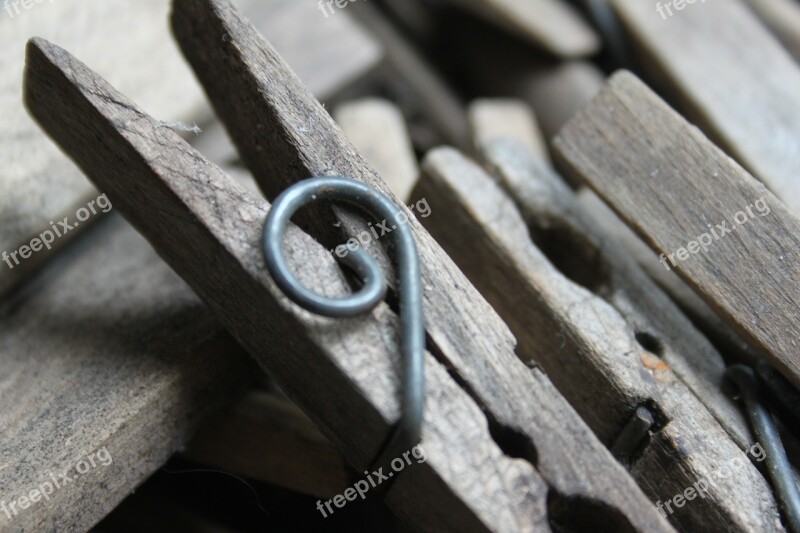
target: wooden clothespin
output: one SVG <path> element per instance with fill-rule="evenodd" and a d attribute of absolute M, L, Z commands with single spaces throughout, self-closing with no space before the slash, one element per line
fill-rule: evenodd
<path fill-rule="evenodd" d="M 789 208 L 631 74 L 623 71 L 615 75 L 600 95 L 564 128 L 555 143 L 557 157 L 574 176 L 586 182 L 656 251 L 665 267 L 674 270 L 713 308 L 796 387 L 800 384 L 800 362 L 798 344 L 800 305 L 800 268 L 797 261 L 800 250 L 800 222 Z M 793 481 L 782 483 L 778 478 L 792 479 L 784 456 L 782 468 L 775 466 L 784 452 L 775 446 L 779 441 L 776 429 L 770 435 L 769 469 L 793 528 L 800 523 L 800 499 Z M 733 369 L 740 390 L 746 391 L 750 379 Z M 751 416 L 760 439 L 766 434 L 755 420 L 766 421 L 761 408 L 758 418 Z M 779 486 L 787 486 L 795 494 L 790 497 Z M 594 134 L 602 130 L 602 138 Z"/>
<path fill-rule="evenodd" d="M 745 454 L 751 444 L 749 431 L 737 409 L 719 388 L 725 368 L 720 356 L 624 251 L 605 236 L 578 209 L 574 193 L 526 149 L 501 139 L 485 153 L 500 180 L 499 184 L 468 158 L 449 148 L 435 150 L 426 157 L 417 194 L 428 198 L 432 214 L 424 223 L 508 323 L 519 343 L 516 353 L 530 365 L 540 364 L 599 437 L 620 455 L 652 500 L 668 507 L 664 512 L 679 529 L 696 530 L 724 524 L 723 529 L 744 530 L 763 524 L 778 524 L 778 510 L 774 499 L 765 505 L 768 484 Z M 708 486 L 708 490 L 682 509 L 671 506 L 675 495 Z M 710 473 L 723 463 L 735 471 L 730 477 L 708 481 Z M 650 422 L 622 437 L 631 420 L 638 422 L 643 409 Z"/>
<path fill-rule="evenodd" d="M 165 260 L 199 293 L 238 340 L 341 449 L 351 464 L 363 466 L 374 456 L 400 414 L 398 402 L 397 316 L 385 303 L 366 317 L 333 321 L 313 316 L 290 305 L 265 271 L 259 243 L 268 203 L 248 193 L 169 130 L 155 128 L 156 122 L 65 51 L 40 39 L 30 42 L 25 91 L 27 104 L 40 123 L 115 202 L 115 206 L 149 239 Z M 501 320 L 412 216 L 409 223 L 419 247 L 430 350 L 426 354 L 428 392 L 423 441 L 428 461 L 402 473 L 387 494 L 388 503 L 421 527 L 455 529 L 527 530 L 572 523 L 578 510 L 589 511 L 619 527 L 654 532 L 671 528 L 538 368 L 528 368 L 513 354 L 514 339 Z M 345 175 L 391 194 L 352 148 L 327 114 L 258 33 L 225 1 L 188 0 L 175 2 L 172 28 L 244 158 L 270 199 L 293 182 L 314 175 Z M 319 243 L 295 226 L 285 240 L 295 271 L 308 286 L 323 294 L 347 294 L 346 280 Z M 306 222 L 323 239 L 333 220 L 353 236 L 366 225 L 346 209 L 335 207 Z"/>

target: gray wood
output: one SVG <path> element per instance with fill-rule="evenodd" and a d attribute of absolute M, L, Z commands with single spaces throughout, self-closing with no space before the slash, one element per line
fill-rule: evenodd
<path fill-rule="evenodd" d="M 657 253 L 674 254 L 683 249 L 682 255 L 666 261 L 700 295 L 795 384 L 800 385 L 797 339 L 800 332 L 800 267 L 795 260 L 800 250 L 800 223 L 783 203 L 668 106 L 633 75 L 623 72 L 617 74 L 599 96 L 563 129 L 556 142 L 558 156 L 572 174 L 586 181 Z M 689 254 L 688 245 L 710 231 L 708 226 L 718 224 L 737 229 L 713 238 L 706 252 L 700 248 Z M 753 202 L 764 200 L 764 208 L 759 212 Z M 753 216 L 746 214 L 749 205 Z"/>
<path fill-rule="evenodd" d="M 613 0 L 612 4 L 630 35 L 643 69 L 689 119 L 700 126 L 711 139 L 763 182 L 796 213 L 800 213 L 800 182 L 797 178 L 800 167 L 800 93 L 795 88 L 800 86 L 800 67 L 742 0 L 688 4 L 682 11 L 673 11 L 673 16 L 663 19 L 650 3 L 637 0 Z"/>
<path fill-rule="evenodd" d="M 711 307 L 702 299 L 673 271 L 667 271 L 655 253 L 588 187 L 580 187 L 576 195 L 582 209 L 590 214 L 596 226 L 621 245 L 625 250 L 656 283 L 660 288 L 672 298 L 691 321 L 714 345 L 727 361 L 736 361 L 753 365 L 761 355 L 741 338 L 739 334 L 717 315 Z"/>
<path fill-rule="evenodd" d="M 0 500 L 10 512 L 0 511 L 0 531 L 78 531 L 90 529 L 187 442 L 203 418 L 234 398 L 253 376 L 253 366 L 243 352 L 191 290 L 160 260 L 148 243 L 114 215 L 94 230 L 92 243 L 78 247 L 80 252 L 60 259 L 58 266 L 30 298 L 0 320 Z M 49 501 L 39 500 L 26 509 L 8 507 L 10 503 L 51 481 L 50 473 L 74 475 L 79 462 L 91 454 L 97 465 L 71 483 L 53 491 Z M 103 451 L 99 459 L 94 455 L 105 448 L 110 456 L 110 464 Z"/>
<path fill-rule="evenodd" d="M 535 191 L 514 186 L 516 194 L 527 195 L 525 214 L 528 224 L 500 188 L 479 166 L 456 151 L 445 147 L 429 154 L 423 162 L 423 175 L 417 192 L 427 197 L 433 213 L 425 223 L 507 322 L 518 339 L 517 355 L 529 366 L 541 365 L 595 433 L 610 447 L 638 406 L 646 405 L 659 421 L 648 437 L 649 443 L 630 469 L 652 501 L 666 502 L 703 479 L 720 465 L 731 464 L 732 473 L 709 489 L 705 498 L 695 499 L 669 517 L 676 529 L 691 531 L 780 531 L 777 506 L 767 483 L 741 450 L 748 436 L 739 436 L 738 446 L 681 378 L 721 394 L 718 383 L 709 383 L 709 376 L 696 371 L 703 363 L 690 352 L 680 353 L 691 336 L 675 337 L 677 326 L 692 326 L 667 304 L 659 324 L 650 320 L 656 309 L 648 309 L 647 304 L 662 303 L 667 298 L 647 285 L 634 282 L 648 279 L 636 266 L 609 259 L 619 249 L 583 230 L 576 216 L 546 219 L 531 208 L 530 199 L 568 209 L 568 190 L 546 191 L 555 185 L 538 182 Z M 498 142 L 500 148 L 491 154 L 492 161 L 502 166 L 507 178 L 531 180 L 519 167 L 530 162 L 515 149 Z M 538 239 L 554 239 L 545 247 L 559 246 L 559 258 L 553 264 L 534 244 Z M 720 398 L 713 398 L 715 408 L 727 408 L 723 415 L 741 432 L 745 427 L 730 404 L 720 407 Z M 646 332 L 659 337 L 666 348 L 659 351 L 634 337 L 634 332 Z M 701 342 L 697 348 L 716 357 L 713 378 L 721 377 L 722 362 L 710 346 Z"/>
<path fill-rule="evenodd" d="M 30 45 L 26 100 L 42 124 L 94 179 L 105 186 L 120 208 L 157 247 L 162 255 L 218 313 L 222 321 L 355 465 L 362 466 L 372 459 L 397 416 L 395 315 L 383 305 L 366 317 L 344 321 L 321 319 L 295 309 L 277 291 L 265 271 L 258 244 L 267 204 L 249 195 L 167 129 L 154 129 L 154 122 L 68 54 L 41 40 Z M 427 356 L 428 418 L 422 434 L 428 461 L 399 477 L 388 495 L 389 504 L 424 528 L 485 528 L 512 530 L 546 527 L 545 492 L 556 505 L 549 519 L 562 520 L 587 499 L 598 501 L 609 520 L 644 530 L 669 529 L 639 490 L 539 371 L 526 369 L 512 354 L 513 338 L 491 309 L 416 222 L 412 222 L 421 252 L 428 317 L 437 317 L 428 328 L 438 359 Z M 313 113 L 314 130 L 292 128 L 284 143 L 303 135 L 303 160 L 310 165 L 330 152 L 346 154 L 338 159 L 344 174 L 368 176 L 372 186 L 385 187 L 348 144 L 328 116 L 267 45 L 225 4 L 188 3 L 176 5 L 176 32 L 182 36 L 182 17 L 194 14 L 197 29 L 217 44 L 213 21 L 235 25 L 225 40 L 228 53 L 244 45 L 257 47 L 244 57 L 266 63 L 256 72 L 282 80 L 254 88 L 263 98 L 275 91 L 293 96 L 276 109 L 262 101 L 260 108 L 287 118 L 304 109 Z M 340 295 L 345 289 L 344 279 L 322 247 L 294 228 L 286 238 L 298 276 L 314 290 Z M 494 429 L 510 428 L 525 435 L 529 449 L 537 449 L 538 473 L 531 462 L 508 457 L 490 436 L 487 415 Z M 275 142 L 266 158 L 285 172 L 307 173 L 309 169 L 289 166 L 285 144 Z M 252 79 L 248 70 L 229 64 L 240 73 L 226 78 L 232 91 L 241 78 Z M 54 91 L 72 103 L 55 109 L 45 107 Z M 468 395 L 438 362 L 446 360 L 450 372 L 469 387 Z M 251 100 L 251 92 L 235 90 L 238 103 Z M 113 177 L 110 168 L 124 169 L 125 178 Z M 213 46 L 205 52 L 218 55 L 222 50 Z M 276 133 L 261 129 L 269 141 Z M 100 143 L 92 133 L 102 130 Z"/>
<path fill-rule="evenodd" d="M 383 61 L 386 51 L 380 41 L 372 36 L 369 28 L 365 27 L 356 20 L 349 9 L 336 9 L 333 15 L 326 16 L 319 8 L 319 0 L 237 0 L 237 4 L 246 17 L 259 29 L 292 67 L 303 82 L 321 100 L 333 98 L 344 88 L 373 71 Z"/>
<path fill-rule="evenodd" d="M 612 306 L 624 319 L 634 333 L 642 337 L 640 344 L 659 357 L 708 409 L 742 450 L 746 449 L 753 439 L 745 419 L 737 406 L 721 390 L 726 366 L 721 356 L 662 290 L 643 272 L 634 259 L 579 203 L 575 193 L 555 173 L 534 156 L 516 144 L 498 141 L 484 153 L 489 167 L 517 206 L 530 231 L 545 253 L 571 279 L 592 291 Z M 571 254 L 579 260 L 570 260 Z"/>
<path fill-rule="evenodd" d="M 619 519 L 638 527 L 646 520 L 655 529 L 664 523 L 618 466 L 541 371 L 527 369 L 513 354 L 513 337 L 498 316 L 410 213 L 409 228 L 414 232 L 420 256 L 427 330 L 433 351 L 483 408 L 493 427 L 518 434 L 531 462 L 530 452 L 535 448 L 537 468 L 550 488 L 552 499 L 567 494 L 574 499 L 578 493 L 617 510 Z M 245 160 L 268 197 L 272 197 L 290 184 L 313 175 L 341 175 L 360 180 L 393 197 L 383 182 L 354 149 L 323 108 L 254 29 L 243 20 L 227 1 L 179 0 L 173 15 L 174 32 Z M 368 229 L 362 220 L 342 209 L 317 209 L 316 229 L 321 238 L 339 226 L 351 236 Z M 213 46 L 219 38 L 230 44 L 224 49 Z M 248 109 L 261 109 L 263 113 L 253 114 Z M 238 98 L 228 97 L 232 89 Z M 253 131 L 264 133 L 253 137 Z"/>
<path fill-rule="evenodd" d="M 0 159 L 3 163 L 0 173 L 0 249 L 10 253 L 51 227 L 50 221 L 59 221 L 68 216 L 74 220 L 76 210 L 99 195 L 80 172 L 37 127 L 21 106 L 21 90 L 26 40 L 35 35 L 57 41 L 72 49 L 77 49 L 100 71 L 162 121 L 200 121 L 209 114 L 203 112 L 202 93 L 192 79 L 190 71 L 171 41 L 165 22 L 169 6 L 161 0 L 118 0 L 114 2 L 87 2 L 77 14 L 74 6 L 67 2 L 49 2 L 11 16 L 5 9 L 0 12 L 0 70 L 0 112 L 4 125 L 0 133 Z M 0 262 L 0 296 L 27 279 L 56 252 L 64 248 L 98 217 L 92 217 L 86 222 L 12 269 Z"/>
<path fill-rule="evenodd" d="M 168 29 L 169 3 L 162 0 L 116 0 L 112 2 L 88 2 L 76 14 L 74 6 L 67 2 L 49 2 L 10 18 L 4 9 L 0 18 L 0 69 L 4 74 L 0 82 L 0 113 L 6 125 L 0 133 L 0 159 L 4 162 L 0 189 L 0 251 L 12 252 L 50 228 L 50 222 L 69 217 L 74 221 L 76 212 L 99 194 L 81 174 L 79 169 L 40 131 L 20 104 L 25 41 L 36 34 L 78 51 L 102 73 L 156 117 L 166 122 L 199 123 L 203 129 L 213 117 L 200 89 L 176 48 Z M 346 12 L 328 20 L 318 10 L 315 0 L 240 0 L 243 10 L 282 54 L 319 98 L 329 98 L 379 65 L 383 55 L 382 45 L 374 39 Z M 64 249 L 99 217 L 92 217 L 86 222 L 12 269 L 0 262 L 0 297 L 32 277 L 59 250 Z M 187 138 L 194 139 L 195 133 L 185 132 Z M 295 31 L 301 25 L 304 32 Z"/>
<path fill-rule="evenodd" d="M 222 321 L 298 405 L 303 408 L 359 472 L 373 459 L 399 415 L 397 367 L 397 316 L 384 304 L 363 318 L 334 320 L 315 317 L 294 307 L 275 287 L 265 269 L 260 249 L 261 229 L 269 205 L 246 191 L 169 130 L 154 128 L 157 123 L 66 52 L 44 41 L 36 40 L 30 43 L 26 94 L 28 105 L 46 128 L 97 184 L 107 189 L 119 209 L 156 246 L 165 260 L 206 300 Z M 422 529 L 457 528 L 506 531 L 547 528 L 545 483 L 531 464 L 507 457 L 491 438 L 484 413 L 429 354 L 426 359 L 428 398 L 423 440 L 427 461 L 405 471 L 395 481 L 388 495 L 390 504 Z M 303 283 L 327 295 L 343 294 L 348 290 L 342 274 L 331 262 L 323 247 L 293 226 L 285 239 L 292 263 Z M 52 110 L 47 103 L 69 97 L 70 104 Z M 98 143 L 93 131 L 104 131 Z"/>
<path fill-rule="evenodd" d="M 526 100 L 531 104 L 542 127 L 546 139 L 550 141 L 567 121 L 601 89 L 605 81 L 605 76 L 594 64 L 584 61 L 570 61 L 528 70 L 517 69 L 518 74 L 512 88 L 514 94 Z"/>

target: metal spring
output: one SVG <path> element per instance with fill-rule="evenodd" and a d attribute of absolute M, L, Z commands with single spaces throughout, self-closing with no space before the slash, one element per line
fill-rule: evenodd
<path fill-rule="evenodd" d="M 386 281 L 380 264 L 359 246 L 339 260 L 359 274 L 364 285 L 354 294 L 339 298 L 331 298 L 314 293 L 301 284 L 288 265 L 283 249 L 283 238 L 290 219 L 297 210 L 314 200 L 328 200 L 352 205 L 377 218 L 394 222 L 393 231 L 387 235 L 394 247 L 396 256 L 401 327 L 401 353 L 403 362 L 402 415 L 389 440 L 383 447 L 373 464 L 384 464 L 417 444 L 420 440 L 424 406 L 424 364 L 425 334 L 419 261 L 413 234 L 401 218 L 407 216 L 392 201 L 375 189 L 354 180 L 342 177 L 315 177 L 295 183 L 276 199 L 265 222 L 263 237 L 263 250 L 267 268 L 278 286 L 293 302 L 314 313 L 328 317 L 341 318 L 351 317 L 367 313 L 383 300 L 386 292 Z"/>
<path fill-rule="evenodd" d="M 757 440 L 765 446 L 768 473 L 777 494 L 778 499 L 790 529 L 796 533 L 800 533 L 800 492 L 794 480 L 793 472 L 787 457 L 774 421 L 761 394 L 760 385 L 751 369 L 742 365 L 733 365 L 727 369 L 725 376 L 728 381 L 734 384 L 745 405 L 746 411 Z"/>

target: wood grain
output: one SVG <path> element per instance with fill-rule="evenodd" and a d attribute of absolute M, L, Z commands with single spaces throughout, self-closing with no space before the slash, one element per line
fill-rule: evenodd
<path fill-rule="evenodd" d="M 201 120 L 209 115 L 203 113 L 202 93 L 192 81 L 190 72 L 172 43 L 164 22 L 168 14 L 168 6 L 161 0 L 130 1 L 121 0 L 114 2 L 91 2 L 77 11 L 67 2 L 49 2 L 11 16 L 4 9 L 0 14 L 0 70 L 3 74 L 0 84 L 0 115 L 5 121 L 0 137 L 0 158 L 3 162 L 0 185 L 0 249 L 10 253 L 51 227 L 50 221 L 59 221 L 68 216 L 74 220 L 76 210 L 98 195 L 73 164 L 40 131 L 20 104 L 25 42 L 34 34 L 51 39 L 77 50 L 97 67 L 98 71 L 136 99 L 155 116 L 166 121 L 184 121 Z M 12 270 L 0 263 L 0 295 L 27 279 L 57 251 L 64 248 L 89 225 L 88 221 L 53 243 L 51 248 L 41 250 Z M 129 31 L 132 26 L 140 31 Z"/>
<path fill-rule="evenodd" d="M 260 244 L 262 227 L 269 205 L 230 179 L 169 130 L 155 128 L 157 123 L 66 52 L 43 40 L 30 42 L 26 83 L 26 101 L 37 119 L 92 179 L 109 192 L 119 210 L 156 246 L 162 256 L 197 292 L 277 383 L 315 422 L 359 472 L 374 458 L 399 415 L 397 367 L 397 316 L 384 304 L 364 317 L 345 320 L 323 319 L 294 308 L 272 282 L 264 266 Z M 427 420 L 422 432 L 427 461 L 408 468 L 395 481 L 388 494 L 389 504 L 423 530 L 456 529 L 512 531 L 547 529 L 546 500 L 547 486 L 532 465 L 506 456 L 490 435 L 485 415 L 433 357 L 426 355 Z M 293 226 L 285 238 L 290 260 L 301 281 L 313 290 L 332 296 L 348 292 L 344 277 L 322 246 Z M 56 109 L 46 106 L 53 101 L 62 102 Z"/>
<path fill-rule="evenodd" d="M 624 248 L 625 252 L 636 260 L 643 271 L 647 273 L 665 293 L 669 295 L 691 321 L 716 348 L 727 362 L 735 361 L 747 364 L 755 364 L 761 355 L 751 346 L 727 323 L 673 271 L 667 271 L 655 253 L 588 187 L 580 187 L 576 195 L 582 209 L 589 213 L 595 225 Z"/>
<path fill-rule="evenodd" d="M 634 257 L 641 267 L 681 308 L 691 320 L 728 360 L 753 363 L 760 355 L 749 345 L 673 272 L 666 271 L 654 253 L 588 187 L 579 186 L 576 195 L 581 207 L 573 208 L 571 202 L 557 201 L 551 203 L 534 198 L 541 191 L 527 178 L 504 182 L 504 186 L 524 212 L 529 208 L 540 211 L 548 218 L 583 219 L 582 230 L 598 236 L 600 241 L 618 241 L 627 253 Z M 590 69 L 581 68 L 577 62 L 572 66 L 543 70 L 538 74 L 541 78 L 528 84 L 531 99 L 538 102 L 551 123 L 550 128 L 554 133 L 602 87 L 603 77 L 592 75 Z M 506 130 L 514 121 L 509 117 L 496 119 L 488 114 L 484 120 L 476 120 L 474 109 L 471 109 L 471 125 L 475 138 L 486 133 L 494 136 L 494 130 Z M 522 165 L 524 174 L 535 180 L 544 180 L 544 184 L 561 181 L 561 177 L 549 171 L 548 165 L 529 162 Z M 483 142 L 478 154 L 503 178 L 502 165 L 493 165 L 489 153 L 492 142 Z M 508 134 L 518 140 L 529 135 L 515 126 L 516 133 Z M 708 393 L 706 387 L 692 387 L 702 397 Z M 719 361 L 719 356 L 709 357 L 698 356 L 696 360 Z M 611 259 L 621 258 L 625 253 L 613 253 Z M 537 146 L 528 146 L 533 152 L 539 154 L 540 150 Z M 714 383 L 721 375 L 718 371 L 713 371 Z M 527 193 L 519 192 L 519 188 L 536 189 Z M 587 221 L 581 210 L 588 212 L 591 220 Z M 715 413 L 714 402 L 705 402 Z M 659 305 L 649 307 L 658 314 Z M 553 192 L 555 187 L 549 186 L 543 190 Z M 549 157 L 538 157 L 543 162 L 549 161 Z M 711 391 L 711 397 L 719 396 L 716 391 Z M 708 346 L 703 339 L 699 345 Z M 737 429 L 732 434 L 742 435 Z M 554 107 L 563 109 L 554 113 Z M 519 156 L 510 159 L 520 161 Z M 694 332 L 694 326 L 687 331 Z M 575 88 L 583 92 L 575 93 Z M 730 429 L 730 424 L 722 423 Z"/>
<path fill-rule="evenodd" d="M 345 103 L 338 106 L 334 113 L 335 120 L 348 139 L 354 146 L 376 170 L 392 192 L 404 202 L 410 201 L 410 196 L 418 177 L 419 169 L 403 115 L 395 105 L 386 100 L 370 98 Z"/>
<path fill-rule="evenodd" d="M 114 214 L 92 231 L 92 243 L 80 246 L 78 252 L 62 258 L 47 280 L 39 285 L 35 294 L 0 320 L 0 501 L 7 506 L 64 471 L 73 476 L 80 460 L 105 448 L 111 458 L 110 464 L 101 462 L 74 481 L 54 491 L 48 501 L 40 500 L 15 513 L 0 511 L 0 531 L 77 531 L 90 529 L 187 442 L 203 418 L 234 399 L 253 376 L 253 368 L 244 353 L 187 286 L 158 257 L 149 245 Z"/>
<path fill-rule="evenodd" d="M 568 510 L 588 499 L 597 502 L 609 520 L 635 528 L 667 526 L 642 495 L 540 370 L 526 368 L 513 353 L 514 339 L 503 322 L 408 210 L 406 209 L 419 251 L 427 331 L 432 351 L 484 410 L 496 434 L 512 433 L 528 462 L 535 462 L 554 499 L 561 502 L 560 509 Z M 174 32 L 246 162 L 269 199 L 297 180 L 316 175 L 343 175 L 359 180 L 392 197 L 392 193 L 349 143 L 327 113 L 256 31 L 226 1 L 178 0 L 173 18 Z M 316 218 L 308 222 L 320 239 L 339 227 L 349 236 L 368 229 L 363 220 L 343 208 L 310 210 Z M 213 45 L 221 40 L 228 44 L 224 48 Z M 233 89 L 238 98 L 228 97 Z M 264 110 L 256 115 L 250 109 Z"/>
<path fill-rule="evenodd" d="M 552 217 L 543 228 L 529 203 L 526 210 L 528 226 L 499 186 L 477 165 L 453 149 L 443 148 L 428 154 L 423 163 L 423 175 L 418 192 L 428 198 L 433 214 L 424 221 L 437 239 L 459 263 L 510 326 L 518 340 L 517 354 L 529 365 L 540 364 L 599 437 L 610 447 L 638 406 L 648 406 L 658 422 L 631 461 L 633 475 L 653 501 L 666 501 L 697 483 L 720 464 L 737 464 L 736 472 L 710 489 L 703 500 L 693 502 L 669 517 L 676 528 L 688 531 L 779 531 L 777 505 L 769 493 L 769 485 L 741 451 L 750 445 L 746 427 L 729 402 L 723 406 L 720 388 L 722 361 L 706 342 L 697 347 L 716 357 L 713 376 L 702 375 L 704 362 L 692 353 L 688 335 L 677 338 L 681 326 L 692 327 L 672 306 L 666 305 L 657 323 L 650 319 L 660 311 L 647 305 L 668 299 L 646 284 L 634 283 L 648 278 L 633 265 L 609 259 L 619 249 L 584 231 L 576 219 Z M 709 399 L 739 431 L 737 445 L 681 378 L 698 387 L 716 389 L 718 398 Z M 520 145 L 505 146 L 502 142 L 491 156 L 512 178 L 516 177 L 535 183 L 519 172 Z M 568 205 L 568 190 L 548 194 L 541 180 L 535 189 L 515 190 L 544 204 Z M 551 263 L 534 241 L 551 250 L 558 245 L 559 254 Z M 660 345 L 655 347 L 641 337 L 645 332 Z M 588 276 L 599 273 L 600 286 Z M 584 275 L 578 273 L 584 260 Z"/>
<path fill-rule="evenodd" d="M 267 276 L 258 245 L 267 204 L 248 195 L 168 130 L 154 128 L 153 121 L 64 51 L 41 40 L 31 44 L 26 92 L 29 108 L 90 175 L 107 187 L 121 209 L 156 245 L 164 257 L 218 313 L 221 319 L 343 452 L 351 464 L 362 466 L 372 459 L 397 416 L 396 343 L 396 316 L 384 305 L 361 319 L 331 321 L 309 316 L 289 305 Z M 469 384 L 468 395 L 432 356 L 427 358 L 428 420 L 422 432 L 428 461 L 398 478 L 388 494 L 389 503 L 421 527 L 511 530 L 546 528 L 545 493 L 552 504 L 549 520 L 566 521 L 576 506 L 594 508 L 623 529 L 670 530 L 640 491 L 539 371 L 526 369 L 513 355 L 511 333 L 427 235 L 414 224 L 427 278 L 445 290 L 444 303 L 435 290 L 426 290 L 426 300 L 449 305 L 452 318 L 435 320 L 429 332 L 437 353 L 457 379 Z M 332 265 L 323 248 L 294 228 L 286 240 L 300 278 L 314 290 L 340 294 L 346 290 L 342 274 Z M 321 152 L 333 142 L 346 143 L 332 121 L 269 48 L 258 38 L 260 52 L 246 57 L 279 61 L 264 73 L 280 68 L 285 85 L 266 84 L 276 90 L 288 90 L 324 119 L 326 139 L 306 155 Z M 489 435 L 498 431 L 525 432 L 527 460 L 511 459 Z M 229 5 L 182 4 L 182 8 L 197 8 L 196 16 L 223 15 L 242 25 Z M 43 107 L 54 92 L 71 103 L 54 110 Z M 247 26 L 247 33 L 221 41 L 240 47 L 253 30 Z M 352 149 L 342 151 L 353 165 L 364 165 Z M 372 186 L 385 187 L 365 166 L 359 174 L 369 174 Z M 124 180 L 110 177 L 110 168 L 125 169 Z M 269 159 L 281 159 L 279 144 Z M 281 112 L 298 112 L 286 103 Z M 176 8 L 177 17 L 190 15 Z"/>
<path fill-rule="evenodd" d="M 700 126 L 711 139 L 766 185 L 796 213 L 800 213 L 800 181 L 796 178 L 800 170 L 800 93 L 793 88 L 800 86 L 800 67 L 741 0 L 711 1 L 687 6 L 681 11 L 673 11 L 673 16 L 662 19 L 652 4 L 635 0 L 613 0 L 612 4 L 630 35 L 644 70 L 686 117 Z"/>
<path fill-rule="evenodd" d="M 112 2 L 91 2 L 76 12 L 73 6 L 63 2 L 49 2 L 10 18 L 5 10 L 0 17 L 0 43 L 4 52 L 0 58 L 0 69 L 4 74 L 0 86 L 0 113 L 7 123 L 0 136 L 0 158 L 4 163 L 0 185 L 0 249 L 11 253 L 65 217 L 75 218 L 75 212 L 99 194 L 68 159 L 40 131 L 21 106 L 21 91 L 25 41 L 35 34 L 80 52 L 102 74 L 159 119 L 168 122 L 200 123 L 203 128 L 213 117 L 210 109 L 170 36 L 167 25 L 169 5 L 162 0 L 116 0 Z M 281 52 L 319 98 L 328 98 L 378 65 L 382 57 L 382 45 L 372 38 L 345 12 L 329 21 L 323 17 L 313 0 L 240 0 L 243 10 Z M 0 295 L 8 292 L 33 276 L 57 251 L 65 248 L 99 217 L 92 217 L 86 222 L 12 269 L 0 263 Z M 304 29 L 301 34 L 295 30 L 301 23 Z"/>
<path fill-rule="evenodd" d="M 624 319 L 642 347 L 659 356 L 714 416 L 741 449 L 749 447 L 753 437 L 738 407 L 721 391 L 726 366 L 721 356 L 675 305 L 640 268 L 633 257 L 615 239 L 615 235 L 605 232 L 600 223 L 584 210 L 576 195 L 557 174 L 530 153 L 514 143 L 496 142 L 484 154 L 487 164 L 518 208 L 536 244 L 564 274 L 575 282 L 588 288 L 612 306 Z"/>
<path fill-rule="evenodd" d="M 797 357 L 800 267 L 796 261 L 800 248 L 800 223 L 776 197 L 670 108 L 632 74 L 622 72 L 617 74 L 599 96 L 563 129 L 556 142 L 558 157 L 574 175 L 586 181 L 658 253 L 684 255 L 666 261 L 699 294 L 757 348 L 796 385 L 800 385 L 800 361 Z M 706 234 L 713 240 L 709 247 L 687 252 L 689 244 Z M 755 201 L 765 202 L 763 212 L 754 207 Z M 744 221 L 740 215 L 749 205 L 753 216 L 744 211 Z M 721 234 L 710 234 L 712 229 Z"/>

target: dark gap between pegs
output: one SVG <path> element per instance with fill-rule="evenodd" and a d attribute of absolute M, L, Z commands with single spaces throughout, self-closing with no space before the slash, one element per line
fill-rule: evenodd
<path fill-rule="evenodd" d="M 497 445 L 506 456 L 518 459 L 524 459 L 538 469 L 539 465 L 539 458 L 538 451 L 533 443 L 518 430 L 501 423 L 494 418 L 468 383 L 460 376 L 451 363 L 444 355 L 432 339 L 427 337 L 427 349 L 445 369 L 453 380 L 461 387 L 480 408 L 486 417 L 490 435 Z"/>
<path fill-rule="evenodd" d="M 582 233 L 566 224 L 560 221 L 553 221 L 553 225 L 546 227 L 529 225 L 529 231 L 532 241 L 561 273 L 572 281 L 593 293 L 601 296 L 606 293 L 611 281 L 611 271 L 610 266 L 603 256 L 603 252 Z"/>
<path fill-rule="evenodd" d="M 548 493 L 547 505 L 548 509 L 548 517 L 551 528 L 554 533 L 632 533 L 636 530 L 626 517 L 617 509 L 602 502 L 579 496 L 566 496 L 551 488 Z"/>
<path fill-rule="evenodd" d="M 642 348 L 651 353 L 659 357 L 662 357 L 664 353 L 664 346 L 661 340 L 654 335 L 648 332 L 637 330 L 635 333 L 635 339 Z"/>

